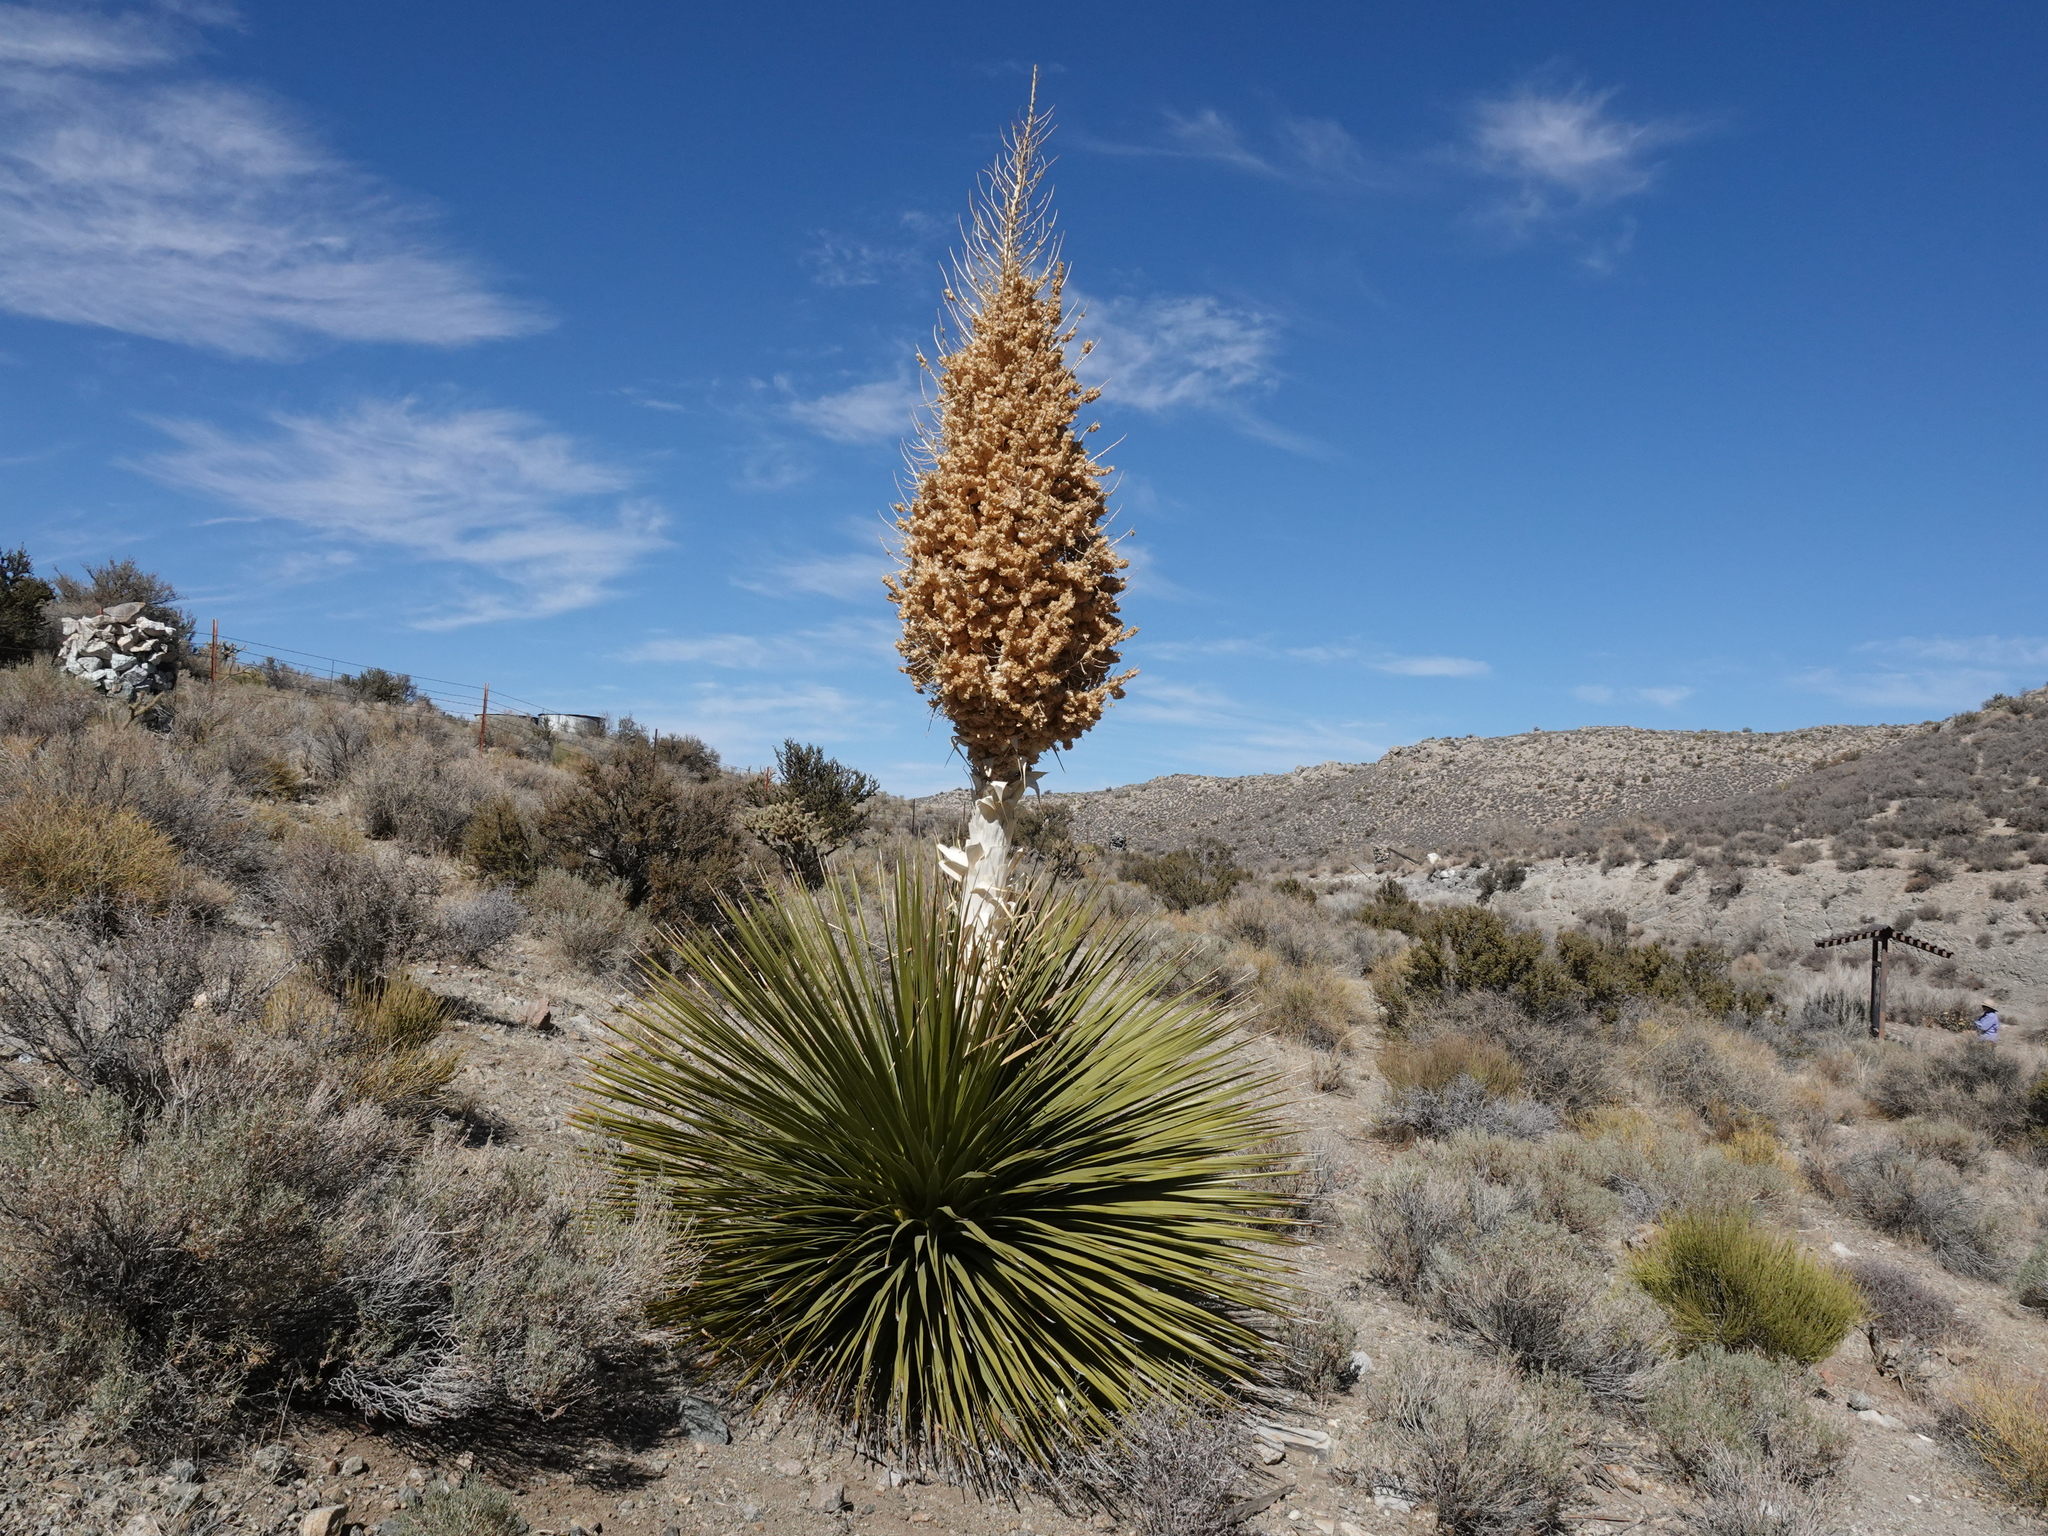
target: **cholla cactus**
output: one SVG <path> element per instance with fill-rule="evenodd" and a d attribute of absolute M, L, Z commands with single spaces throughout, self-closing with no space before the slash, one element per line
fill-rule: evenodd
<path fill-rule="evenodd" d="M 984 182 L 945 298 L 954 333 L 936 365 L 918 360 L 937 379 L 937 419 L 913 442 L 914 494 L 897 508 L 903 565 L 887 586 L 901 616 L 903 669 L 949 720 L 972 773 L 975 797 L 965 848 L 940 850 L 947 870 L 960 883 L 963 915 L 979 929 L 1004 918 L 1010 819 L 1037 776 L 1033 766 L 1047 750 L 1068 748 L 1095 723 L 1134 673 L 1117 671 L 1120 645 L 1136 632 L 1123 626 L 1116 603 L 1126 565 L 1102 527 L 1109 510 L 1101 479 L 1110 467 L 1092 458 L 1075 429 L 1077 415 L 1099 392 L 1081 385 L 1064 354 L 1075 333 L 1062 314 L 1065 266 L 1059 257 L 1049 200 L 1041 191 L 1050 117 L 1035 110 L 1035 76 L 1031 103 Z"/>

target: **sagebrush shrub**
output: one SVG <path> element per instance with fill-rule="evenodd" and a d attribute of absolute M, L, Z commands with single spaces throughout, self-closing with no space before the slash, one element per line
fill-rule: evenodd
<path fill-rule="evenodd" d="M 1424 1046 L 1446 1038 L 1484 1042 L 1502 1049 L 1522 1071 L 1521 1091 L 1567 1117 L 1576 1119 L 1621 1098 L 1615 1067 L 1615 1043 L 1601 1024 L 1585 1015 L 1561 1014 L 1538 1022 L 1505 994 L 1471 991 L 1448 1000 L 1409 1003 L 1403 1038 L 1412 1046 Z"/>
<path fill-rule="evenodd" d="M 1560 1529 L 1563 1508 L 1574 1492 L 1583 1415 L 1568 1400 L 1538 1384 L 1525 1385 L 1507 1368 L 1481 1358 L 1416 1354 L 1396 1358 L 1370 1379 L 1368 1402 L 1375 1438 L 1383 1444 L 1384 1465 L 1408 1496 L 1435 1504 L 1438 1528 L 1457 1536 L 1510 1536 Z"/>
<path fill-rule="evenodd" d="M 133 810 L 107 809 L 48 792 L 28 792 L 0 800 L 0 890 L 23 912 L 36 917 L 56 917 L 79 909 L 101 924 L 124 903 L 162 909 L 179 889 L 177 848 Z"/>
<path fill-rule="evenodd" d="M 1793 1241 L 1761 1227 L 1747 1213 L 1689 1212 L 1673 1217 L 1629 1262 L 1628 1273 L 1668 1314 L 1673 1334 L 1683 1348 L 1748 1349 L 1807 1364 L 1831 1355 L 1863 1313 L 1862 1296 L 1848 1276 L 1806 1255 Z"/>
<path fill-rule="evenodd" d="M 467 898 L 445 904 L 437 918 L 438 947 L 445 955 L 473 966 L 518 935 L 525 922 L 526 910 L 507 887 L 497 886 Z"/>
<path fill-rule="evenodd" d="M 1467 1246 L 1499 1227 L 1514 1207 L 1510 1194 L 1477 1178 L 1454 1178 L 1423 1163 L 1402 1163 L 1376 1177 L 1363 1188 L 1358 1224 L 1368 1250 L 1368 1274 L 1411 1302 L 1417 1301 L 1425 1272 L 1439 1248 L 1451 1244 Z"/>
<path fill-rule="evenodd" d="M 1805 1371 L 1749 1352 L 1706 1345 L 1658 1370 L 1649 1380 L 1643 1412 L 1649 1426 L 1682 1474 L 1695 1481 L 1710 1475 L 1721 1458 L 1730 1456 L 1763 1464 L 1795 1487 L 1810 1487 L 1828 1475 L 1849 1449 L 1849 1435 L 1839 1425 L 1818 1416 L 1809 1404 L 1813 1384 Z"/>
<path fill-rule="evenodd" d="M 373 840 L 398 840 L 421 852 L 450 853 L 460 851 L 469 819 L 486 793 L 472 766 L 474 759 L 461 759 L 428 740 L 401 739 L 380 743 L 353 769 L 346 790 L 362 831 Z"/>
<path fill-rule="evenodd" d="M 1938 1051 L 1889 1050 L 1866 1095 L 1879 1114 L 1891 1119 L 1918 1117 L 1962 1123 L 1997 1138 L 2013 1135 L 2024 1127 L 2027 1111 L 2020 1063 L 1988 1042 L 1970 1041 Z"/>
<path fill-rule="evenodd" d="M 1440 1245 L 1430 1259 L 1419 1290 L 1425 1311 L 1467 1332 L 1525 1370 L 1575 1378 L 1599 1397 L 1627 1397 L 1656 1358 L 1660 1318 L 1640 1293 L 1611 1292 L 1601 1270 L 1564 1229 L 1518 1214 L 1472 1242 Z"/>
<path fill-rule="evenodd" d="M 437 875 L 394 851 L 366 846 L 335 828 L 303 832 L 282 847 L 264 896 L 293 956 L 337 994 L 353 986 L 374 987 L 393 975 L 429 945 L 433 932 L 433 899 L 440 889 Z"/>
<path fill-rule="evenodd" d="M 1650 1048 L 1644 1062 L 1645 1073 L 1660 1095 L 1713 1119 L 1746 1118 L 1772 1127 L 1786 1114 L 1787 1104 L 1781 1076 L 1768 1046 L 1699 1022 L 1668 1029 Z"/>
<path fill-rule="evenodd" d="M 596 884 L 559 869 L 543 869 L 520 898 L 538 930 L 551 941 L 571 963 L 592 974 L 603 974 L 618 967 L 647 938 L 649 927 L 646 919 L 631 909 L 617 884 Z"/>
<path fill-rule="evenodd" d="M 1560 1128 L 1560 1119 L 1553 1109 L 1520 1096 L 1499 1097 L 1473 1078 L 1463 1075 L 1442 1089 L 1412 1088 L 1393 1094 L 1377 1125 L 1380 1133 L 1398 1138 L 1440 1139 L 1464 1133 L 1528 1140 L 1546 1136 Z"/>
<path fill-rule="evenodd" d="M 1286 1385 L 1319 1401 L 1328 1401 L 1353 1378 L 1349 1360 L 1356 1343 L 1356 1331 L 1327 1296 L 1304 1294 L 1299 1305 L 1281 1320 L 1278 1331 L 1280 1375 Z"/>
<path fill-rule="evenodd" d="M 40 742 L 78 732 L 107 715 L 104 699 L 89 685 L 63 673 L 50 658 L 37 657 L 17 665 L 0 665 L 0 736 Z"/>
<path fill-rule="evenodd" d="M 1814 1170 L 1820 1187 L 1887 1234 L 1915 1236 L 1926 1244 L 1945 1269 L 1970 1278 L 1995 1279 L 2007 1271 L 2002 1222 L 1953 1167 L 1892 1141 Z"/>
<path fill-rule="evenodd" d="M 979 943 L 935 870 L 904 867 L 872 912 L 848 883 L 813 893 L 785 886 L 732 924 L 683 939 L 674 977 L 658 978 L 609 1053 L 592 1065 L 586 1126 L 613 1140 L 620 1177 L 650 1180 L 691 1219 L 698 1274 L 660 1309 L 734 1369 L 751 1372 L 846 1430 L 860 1447 L 990 1482 L 1057 1465 L 1072 1442 L 1108 1434 L 1118 1416 L 1161 1394 L 1207 1402 L 1262 1372 L 1271 1349 L 1238 1308 L 1278 1312 L 1268 1242 L 1285 1220 L 1261 1180 L 1273 1131 L 1264 1095 L 1248 1090 L 1228 1045 L 1237 1019 L 1196 998 L 1160 999 L 1140 965 L 1130 923 L 1040 887 L 997 950 Z"/>

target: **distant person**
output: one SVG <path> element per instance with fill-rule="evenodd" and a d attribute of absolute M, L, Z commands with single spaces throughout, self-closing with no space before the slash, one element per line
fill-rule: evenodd
<path fill-rule="evenodd" d="M 1994 1002 L 1987 999 L 1982 1003 L 1980 1015 L 1975 1022 L 1975 1029 L 1980 1038 L 1989 1041 L 1996 1041 L 1999 1035 L 2000 1019 Z"/>

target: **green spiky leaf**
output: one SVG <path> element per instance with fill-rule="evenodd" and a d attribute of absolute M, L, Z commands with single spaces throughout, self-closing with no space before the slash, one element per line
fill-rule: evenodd
<path fill-rule="evenodd" d="M 980 1477 L 1053 1461 L 1072 1440 L 1107 1433 L 1116 1416 L 1155 1396 L 1218 1398 L 1257 1380 L 1270 1348 L 1252 1319 L 1278 1308 L 1284 1268 L 1271 1246 L 1283 1220 L 1267 1185 L 1275 1127 L 1270 1083 L 1249 1079 L 1232 1043 L 1235 1018 L 1202 998 L 1161 996 L 1129 925 L 1074 897 L 1033 890 L 999 950 L 965 937 L 936 875 L 904 871 L 887 890 L 784 891 L 715 932 L 680 940 L 677 973 L 660 973 L 592 1074 L 584 1125 L 612 1139 L 620 1173 L 656 1185 L 690 1224 L 696 1263 L 665 1306 L 739 1376 L 764 1381 L 846 1427 L 865 1451 Z"/>

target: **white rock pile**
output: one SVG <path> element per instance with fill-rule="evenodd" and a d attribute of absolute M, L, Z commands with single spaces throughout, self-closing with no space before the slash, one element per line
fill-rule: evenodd
<path fill-rule="evenodd" d="M 129 702 L 168 691 L 175 685 L 175 631 L 171 625 L 143 616 L 141 603 L 127 603 L 108 608 L 98 615 L 62 620 L 63 639 L 58 653 L 62 670 L 87 682 L 103 692 Z"/>

